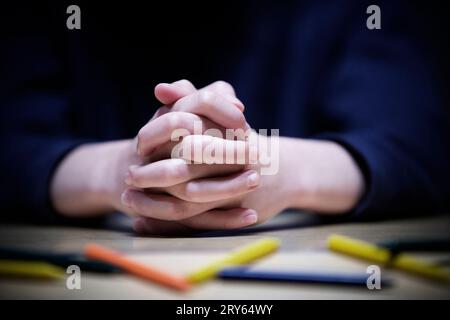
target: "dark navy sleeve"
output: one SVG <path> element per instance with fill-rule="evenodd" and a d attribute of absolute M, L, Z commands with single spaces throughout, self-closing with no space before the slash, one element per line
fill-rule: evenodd
<path fill-rule="evenodd" d="M 358 18 L 356 24 L 349 29 L 351 34 L 343 45 L 342 57 L 322 91 L 323 115 L 324 121 L 333 129 L 323 133 L 318 137 L 337 141 L 348 149 L 359 164 L 365 176 L 367 186 L 365 194 L 353 212 L 354 216 L 364 218 L 377 218 L 403 214 L 428 214 L 445 211 L 449 207 L 450 191 L 450 156 L 449 119 L 445 111 L 427 47 L 411 32 L 418 27 L 412 16 L 404 12 L 405 8 L 393 8 L 386 3 L 382 8 L 382 29 L 370 31 L 365 26 L 365 20 Z"/>
<path fill-rule="evenodd" d="M 1 215 L 0 219 L 48 221 L 56 216 L 49 199 L 49 188 L 52 175 L 60 160 L 75 147 L 90 140 L 75 133 L 76 124 L 70 122 L 70 115 L 73 111 L 70 103 L 63 63 L 56 47 L 52 43 L 52 30 L 38 30 L 45 27 L 45 21 L 35 24 L 27 18 L 27 10 L 17 11 L 6 11 L 13 16 L 2 21 L 10 32 L 2 39 L 1 66 L 1 143 L 2 149 L 0 161 L 1 181 L 0 199 Z"/>

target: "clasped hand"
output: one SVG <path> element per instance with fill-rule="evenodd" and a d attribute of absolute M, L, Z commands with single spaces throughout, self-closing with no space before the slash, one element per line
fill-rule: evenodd
<path fill-rule="evenodd" d="M 219 163 L 207 164 L 194 153 L 185 153 L 179 158 L 172 158 L 171 154 L 176 144 L 191 145 L 190 150 L 194 150 L 196 145 L 202 151 L 212 143 L 218 148 L 235 153 L 249 148 L 248 139 L 236 140 L 225 140 L 225 129 L 238 129 L 237 132 L 250 133 L 248 125 L 243 114 L 244 107 L 241 101 L 236 98 L 233 88 L 227 83 L 220 81 L 198 90 L 187 79 L 170 84 L 160 84 L 155 89 L 155 95 L 164 106 L 159 109 L 152 118 L 139 132 L 136 139 L 136 151 L 141 160 L 141 164 L 130 166 L 125 176 L 126 189 L 120 197 L 126 212 L 136 217 L 134 225 L 138 232 L 160 233 L 186 231 L 190 229 L 227 229 L 244 227 L 265 220 L 269 217 L 258 213 L 267 205 L 262 200 L 249 195 L 262 187 L 262 180 L 256 164 L 252 165 L 245 159 L 237 163 Z M 213 137 L 214 141 L 208 135 L 194 135 L 195 124 L 205 131 L 215 128 L 224 134 L 224 138 Z M 181 129 L 187 130 L 192 135 L 184 136 L 182 141 L 173 141 L 172 136 L 175 131 Z M 274 212 L 283 209 L 281 201 L 279 206 L 270 210 Z"/>
<path fill-rule="evenodd" d="M 159 84 L 155 89 L 155 96 L 163 105 L 133 139 L 84 144 L 71 151 L 58 166 L 53 175 L 50 190 L 51 203 L 58 213 L 71 217 L 88 217 L 118 210 L 133 216 L 135 231 L 143 233 L 174 233 L 190 231 L 196 229 L 236 229 L 263 222 L 287 208 L 296 208 L 317 213 L 339 214 L 349 212 L 357 203 L 364 192 L 365 186 L 363 175 L 349 152 L 338 143 L 331 141 L 258 135 L 247 123 L 244 114 L 244 106 L 228 83 L 220 81 L 198 90 L 186 79 L 169 84 Z M 270 157 L 277 160 L 276 170 L 268 174 L 263 174 L 266 163 L 260 161 L 267 153 L 261 150 L 263 145 L 276 145 L 276 150 L 270 150 Z M 230 138 L 226 133 L 231 129 L 237 133 Z"/>

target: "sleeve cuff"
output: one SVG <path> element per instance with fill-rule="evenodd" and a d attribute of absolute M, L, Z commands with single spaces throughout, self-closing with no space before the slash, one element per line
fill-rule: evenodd
<path fill-rule="evenodd" d="M 407 172 L 402 172 L 404 169 L 398 166 L 400 160 L 399 156 L 390 144 L 386 142 L 387 140 L 369 132 L 349 132 L 345 133 L 326 133 L 313 137 L 317 139 L 333 141 L 344 147 L 351 155 L 360 168 L 365 180 L 365 191 L 359 202 L 348 214 L 358 220 L 371 220 L 389 217 L 399 214 L 406 209 L 405 205 L 408 201 L 400 191 L 404 182 L 402 177 Z"/>
<path fill-rule="evenodd" d="M 84 139 L 59 138 L 55 140 L 53 139 L 47 144 L 48 146 L 43 153 L 35 158 L 29 172 L 33 175 L 32 181 L 38 182 L 33 185 L 32 195 L 30 203 L 30 207 L 33 212 L 30 213 L 33 217 L 26 216 L 28 222 L 30 217 L 33 220 L 38 219 L 40 220 L 35 222 L 58 223 L 68 219 L 62 217 L 55 209 L 52 204 L 50 196 L 50 188 L 53 175 L 56 169 L 63 159 L 68 154 L 77 147 L 83 144 L 96 142 L 96 141 Z M 38 185 L 39 182 L 43 182 L 41 186 Z"/>

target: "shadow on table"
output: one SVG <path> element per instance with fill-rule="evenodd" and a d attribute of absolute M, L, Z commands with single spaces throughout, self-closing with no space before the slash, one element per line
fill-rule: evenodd
<path fill-rule="evenodd" d="M 197 233 L 192 236 L 199 237 L 216 237 L 237 236 L 248 235 L 256 233 L 271 232 L 275 231 L 309 227 L 314 226 L 339 223 L 348 221 L 348 218 L 336 217 L 322 216 L 299 211 L 285 211 L 276 217 L 263 224 L 252 227 L 234 230 L 210 231 Z"/>
<path fill-rule="evenodd" d="M 275 231 L 309 227 L 314 226 L 339 223 L 348 222 L 348 218 L 337 216 L 322 216 L 299 211 L 288 210 L 273 218 L 263 224 L 247 228 L 232 230 L 208 231 L 196 232 L 196 233 L 169 235 L 148 235 L 148 237 L 160 237 L 164 238 L 171 237 L 215 237 L 242 236 L 258 233 L 271 232 Z M 130 219 L 121 215 L 110 218 L 104 226 L 109 229 L 128 233 L 133 232 L 130 223 Z"/>

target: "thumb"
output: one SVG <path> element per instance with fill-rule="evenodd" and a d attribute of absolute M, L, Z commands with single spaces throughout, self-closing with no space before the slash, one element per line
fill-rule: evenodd
<path fill-rule="evenodd" d="M 154 90 L 155 97 L 162 103 L 165 105 L 169 105 L 172 104 L 181 98 L 190 94 L 195 93 L 196 89 L 193 84 L 189 81 L 184 79 L 171 83 L 172 84 L 166 83 L 161 83 L 156 86 Z"/>

